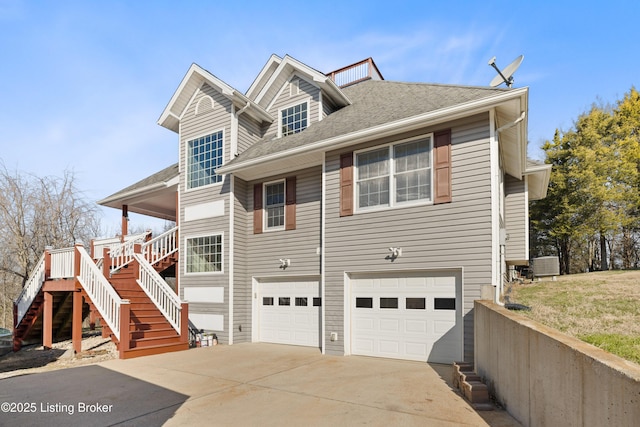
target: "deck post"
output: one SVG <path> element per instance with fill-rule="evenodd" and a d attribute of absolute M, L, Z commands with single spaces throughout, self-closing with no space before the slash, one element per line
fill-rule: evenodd
<path fill-rule="evenodd" d="M 128 233 L 128 205 L 122 205 L 122 210 L 121 231 L 122 231 L 121 238 L 121 243 L 124 243 L 125 239 L 125 237 Z"/>
<path fill-rule="evenodd" d="M 82 312 L 83 298 L 82 293 L 79 289 L 73 292 L 73 300 L 72 323 L 72 343 L 75 355 L 81 353 L 82 349 Z"/>
<path fill-rule="evenodd" d="M 89 320 L 90 330 L 95 330 L 96 318 L 96 310 L 92 309 L 91 308 L 89 316 Z"/>
<path fill-rule="evenodd" d="M 74 278 L 77 280 L 81 273 L 81 256 L 79 251 L 79 247 L 83 247 L 83 246 L 82 242 L 78 241 L 77 240 L 74 246 Z"/>
<path fill-rule="evenodd" d="M 43 347 L 46 349 L 52 349 L 53 323 L 53 293 L 45 291 L 44 294 L 43 326 Z"/>
<path fill-rule="evenodd" d="M 103 261 L 102 272 L 105 278 L 109 278 L 110 276 L 111 262 L 110 252 L 109 248 L 104 248 L 103 251 Z"/>
<path fill-rule="evenodd" d="M 13 351 L 15 352 L 20 350 L 22 342 L 17 336 L 18 318 L 18 306 L 14 301 L 13 308 L 13 323 L 14 327 L 13 340 Z"/>
<path fill-rule="evenodd" d="M 51 274 L 51 254 L 52 246 L 46 246 L 44 252 L 44 261 L 45 265 L 44 270 L 44 280 L 46 280 L 50 278 Z"/>
<path fill-rule="evenodd" d="M 189 338 L 189 331 L 188 324 L 189 326 L 188 309 L 188 303 L 181 303 L 180 326 L 180 341 L 184 343 L 184 342 L 188 342 Z"/>
<path fill-rule="evenodd" d="M 122 300 L 120 307 L 120 333 L 118 349 L 119 349 L 119 358 L 124 360 L 124 353 L 130 349 L 130 300 Z"/>

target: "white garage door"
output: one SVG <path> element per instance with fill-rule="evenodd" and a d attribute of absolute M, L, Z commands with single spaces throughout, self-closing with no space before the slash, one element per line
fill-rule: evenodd
<path fill-rule="evenodd" d="M 462 279 L 460 271 L 445 271 L 447 272 L 399 274 L 394 277 L 387 276 L 357 277 L 351 279 L 351 318 L 352 354 L 444 363 L 462 360 Z"/>
<path fill-rule="evenodd" d="M 318 281 L 276 281 L 259 283 L 259 341 L 266 342 L 320 347 L 320 316 L 321 308 L 320 289 Z"/>

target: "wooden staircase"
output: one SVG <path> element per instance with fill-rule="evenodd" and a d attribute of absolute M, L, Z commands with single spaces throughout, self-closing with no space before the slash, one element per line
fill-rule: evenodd
<path fill-rule="evenodd" d="M 141 244 L 130 238 L 119 246 L 110 239 L 100 243 L 105 258 L 91 256 L 80 243 L 73 247 L 54 250 L 47 248 L 31 274 L 22 292 L 14 303 L 14 351 L 18 351 L 24 342 L 41 342 L 46 346 L 57 340 L 72 338 L 75 353 L 81 352 L 82 322 L 91 313 L 91 324 L 100 319 L 103 337 L 110 337 L 118 347 L 121 359 L 189 349 L 188 304 L 181 301 L 164 278 L 171 277 L 177 266 L 177 226 L 155 238 Z M 93 241 L 91 253 L 96 253 Z"/>
<path fill-rule="evenodd" d="M 128 333 L 129 349 L 125 350 L 122 358 L 130 358 L 161 353 L 184 350 L 189 348 L 188 340 L 182 339 L 165 317 L 137 283 L 138 263 L 134 261 L 124 268 L 113 274 L 109 281 L 121 298 L 130 300 L 130 321 Z M 163 265 L 153 266 L 158 270 L 168 268 Z"/>

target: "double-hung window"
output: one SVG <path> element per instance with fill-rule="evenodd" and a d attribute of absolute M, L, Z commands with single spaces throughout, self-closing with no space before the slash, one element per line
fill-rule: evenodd
<path fill-rule="evenodd" d="M 285 225 L 285 181 L 284 180 L 272 183 L 268 183 L 264 185 L 265 213 L 265 230 L 277 230 L 284 229 Z"/>
<path fill-rule="evenodd" d="M 432 200 L 432 168 L 431 163 L 432 137 L 428 136 L 417 140 L 388 145 L 356 153 L 356 190 L 357 209 L 362 210 L 380 207 L 390 207 L 413 203 L 428 202 Z"/>
<path fill-rule="evenodd" d="M 216 169 L 223 164 L 223 131 L 219 131 L 208 135 L 188 141 L 187 146 L 187 188 L 190 189 L 221 182 L 223 176 L 216 174 Z"/>
<path fill-rule="evenodd" d="M 186 273 L 199 273 L 222 272 L 222 267 L 223 250 L 222 245 L 222 234 L 213 235 L 186 239 Z"/>
<path fill-rule="evenodd" d="M 285 136 L 300 132 L 306 128 L 308 124 L 308 103 L 306 102 L 284 109 L 280 111 L 281 122 L 281 136 Z"/>

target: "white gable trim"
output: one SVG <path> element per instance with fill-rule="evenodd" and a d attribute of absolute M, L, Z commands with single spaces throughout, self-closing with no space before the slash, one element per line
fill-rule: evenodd
<path fill-rule="evenodd" d="M 191 94 L 188 101 L 183 98 L 188 94 L 184 91 L 192 90 L 197 93 L 205 82 L 224 96 L 233 101 L 243 106 L 249 104 L 253 107 L 250 110 L 257 119 L 269 122 L 274 120 L 262 107 L 253 103 L 245 96 L 215 76 L 194 63 L 190 67 L 185 76 L 158 120 L 158 124 L 175 132 L 179 132 L 179 121 L 190 104 L 193 100 L 194 94 Z"/>
<path fill-rule="evenodd" d="M 332 92 L 338 99 L 338 105 L 341 100 L 344 105 L 350 104 L 351 102 L 330 78 L 287 55 L 285 57 L 255 98 L 255 102 L 261 104 L 269 89 L 282 74 L 288 72 L 292 74 L 297 71 L 298 76 L 306 76 L 306 80 L 312 82 L 317 86 L 326 85 L 326 89 Z M 270 105 L 273 100 L 269 100 Z"/>
<path fill-rule="evenodd" d="M 254 99 L 254 92 L 258 90 L 258 86 L 266 76 L 266 75 L 271 69 L 274 63 L 280 64 L 282 62 L 282 58 L 274 54 L 272 54 L 268 61 L 255 79 L 250 87 L 246 92 L 246 96 L 250 98 L 250 99 Z M 273 73 L 271 71 L 271 76 Z"/>

